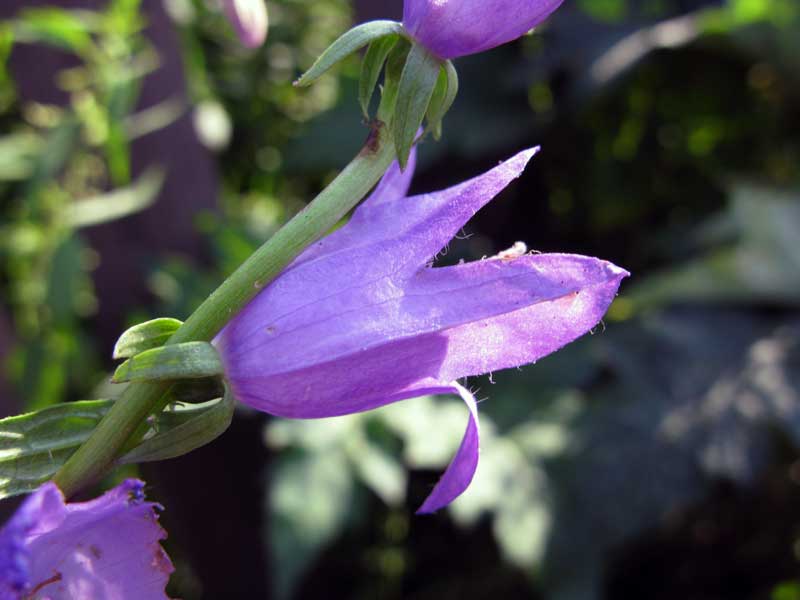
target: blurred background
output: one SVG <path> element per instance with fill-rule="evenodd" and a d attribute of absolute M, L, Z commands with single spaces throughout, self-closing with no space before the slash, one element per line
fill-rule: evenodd
<path fill-rule="evenodd" d="M 140 467 L 151 498 L 165 505 L 166 547 L 176 566 L 169 593 L 184 600 L 243 598 L 384 598 L 709 599 L 800 600 L 800 4 L 793 0 L 571 0 L 533 35 L 484 54 L 457 60 L 462 92 L 446 119 L 441 143 L 425 142 L 412 191 L 431 191 L 474 176 L 527 145 L 544 147 L 524 175 L 467 226 L 468 239 L 454 241 L 441 263 L 478 259 L 523 240 L 534 250 L 584 253 L 611 260 L 632 272 L 601 327 L 535 365 L 469 381 L 480 388 L 483 450 L 479 471 L 469 491 L 447 510 L 426 518 L 412 515 L 458 446 L 467 417 L 461 402 L 451 398 L 418 398 L 362 415 L 310 422 L 280 420 L 241 409 L 228 432 L 209 446 L 179 459 Z M 240 47 L 215 0 L 3 0 L 0 9 L 0 407 L 4 416 L 69 400 L 107 397 L 112 345 L 124 327 L 154 316 L 184 317 L 235 267 L 321 188 L 357 152 L 367 133 L 357 108 L 357 56 L 309 89 L 295 90 L 290 83 L 331 41 L 358 20 L 401 17 L 401 0 L 269 0 L 270 30 L 265 47 L 251 52 Z"/>

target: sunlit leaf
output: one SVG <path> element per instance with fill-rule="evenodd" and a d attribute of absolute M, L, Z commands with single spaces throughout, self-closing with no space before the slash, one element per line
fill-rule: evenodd
<path fill-rule="evenodd" d="M 36 488 L 43 482 L 51 478 L 66 460 L 88 437 L 113 403 L 108 400 L 92 400 L 55 405 L 38 412 L 0 419 L 0 498 L 26 493 Z"/>

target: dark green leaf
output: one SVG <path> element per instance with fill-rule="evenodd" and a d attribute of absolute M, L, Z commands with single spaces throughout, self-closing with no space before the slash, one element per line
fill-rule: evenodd
<path fill-rule="evenodd" d="M 0 420 L 0 499 L 32 491 L 45 481 L 51 478 L 67 459 L 89 436 L 97 424 L 110 408 L 113 402 L 109 400 L 92 400 L 55 405 L 37 412 L 10 417 Z"/>
<path fill-rule="evenodd" d="M 227 430 L 230 425 L 235 407 L 235 399 L 226 391 L 226 396 L 200 404 L 190 404 L 174 406 L 159 414 L 153 429 L 153 435 L 144 439 L 139 445 L 118 460 L 122 464 L 163 460 L 180 456 L 192 451 L 212 441 Z"/>
<path fill-rule="evenodd" d="M 411 149 L 415 141 L 417 133 L 427 111 L 438 78 L 441 65 L 440 61 L 419 44 L 414 44 L 409 54 L 401 76 L 400 80 L 392 123 L 392 130 L 398 157 L 401 167 L 405 168 Z"/>
<path fill-rule="evenodd" d="M 376 85 L 384 64 L 389 54 L 399 40 L 399 35 L 393 34 L 377 39 L 370 43 L 362 63 L 361 74 L 359 84 L 359 99 L 364 117 L 369 118 L 369 105 Z"/>
<path fill-rule="evenodd" d="M 301 76 L 294 84 L 298 86 L 306 86 L 311 84 L 332 67 L 339 62 L 357 50 L 365 46 L 374 40 L 392 34 L 403 34 L 404 30 L 401 24 L 393 21 L 383 20 L 368 22 L 353 28 L 341 36 L 327 49 L 320 56 L 308 71 Z"/>
<path fill-rule="evenodd" d="M 432 131 L 435 139 L 440 139 L 441 135 L 441 123 L 444 117 L 452 105 L 458 92 L 458 77 L 454 67 L 451 61 L 446 61 L 439 74 L 435 88 L 428 108 L 427 117 L 428 129 Z"/>
<path fill-rule="evenodd" d="M 213 345 L 207 342 L 187 342 L 150 349 L 134 356 L 118 367 L 112 378 L 113 383 L 119 383 L 131 381 L 146 381 L 200 378 L 221 374 L 223 370 L 223 366 L 216 350 Z"/>
<path fill-rule="evenodd" d="M 129 358 L 147 350 L 163 346 L 172 335 L 183 324 L 180 320 L 169 318 L 157 318 L 134 326 L 125 331 L 116 342 L 113 352 L 113 359 Z"/>

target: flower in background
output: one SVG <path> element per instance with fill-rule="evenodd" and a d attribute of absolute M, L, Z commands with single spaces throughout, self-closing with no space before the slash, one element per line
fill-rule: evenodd
<path fill-rule="evenodd" d="M 262 45 L 266 38 L 268 29 L 268 14 L 266 5 L 264 0 L 223 0 L 223 9 L 228 19 L 233 26 L 242 44 L 250 48 L 256 48 Z"/>
<path fill-rule="evenodd" d="M 174 567 L 158 542 L 167 536 L 157 522 L 156 505 L 144 501 L 142 481 L 128 480 L 93 501 L 65 504 L 63 496 L 55 484 L 47 482 L 28 497 L 0 532 L 0 599 L 37 598 L 56 598 L 122 600 L 166 600 L 165 586 Z"/>
<path fill-rule="evenodd" d="M 408 32 L 421 44 L 441 58 L 450 59 L 491 49 L 520 37 L 543 21 L 560 6 L 563 0 L 405 0 L 404 6 L 403 23 Z"/>
<path fill-rule="evenodd" d="M 470 414 L 466 433 L 455 457 L 419 512 L 432 512 L 446 505 L 467 488 L 477 467 L 479 435 L 475 398 L 456 379 L 534 362 L 590 330 L 603 316 L 627 272 L 607 262 L 586 256 L 509 251 L 485 260 L 445 267 L 432 267 L 433 258 L 482 206 L 518 177 L 537 149 L 524 151 L 481 176 L 440 192 L 406 197 L 414 167 L 414 153 L 404 173 L 395 162 L 371 196 L 357 210 L 346 225 L 307 249 L 230 323 L 216 339 L 232 391 L 240 401 L 271 414 L 292 418 L 321 418 L 369 410 L 405 398 L 429 394 L 457 393 L 465 400 Z"/>

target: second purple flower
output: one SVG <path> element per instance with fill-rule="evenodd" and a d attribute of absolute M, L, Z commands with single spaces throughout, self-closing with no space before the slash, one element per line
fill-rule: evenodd
<path fill-rule="evenodd" d="M 414 155 L 404 173 L 394 164 L 370 197 L 357 209 L 348 224 L 307 249 L 221 332 L 216 341 L 225 364 L 226 376 L 237 399 L 257 409 L 288 418 L 320 418 L 365 411 L 403 399 L 427 394 L 458 393 L 469 407 L 468 427 L 457 455 L 419 511 L 432 512 L 448 504 L 467 488 L 478 464 L 479 434 L 476 401 L 456 379 L 534 362 L 589 331 L 604 315 L 627 272 L 608 262 L 579 255 L 512 253 L 470 263 L 438 268 L 431 267 L 434 257 L 476 212 L 521 173 L 537 149 L 522 152 L 483 175 L 441 192 L 406 197 L 414 167 Z"/>

